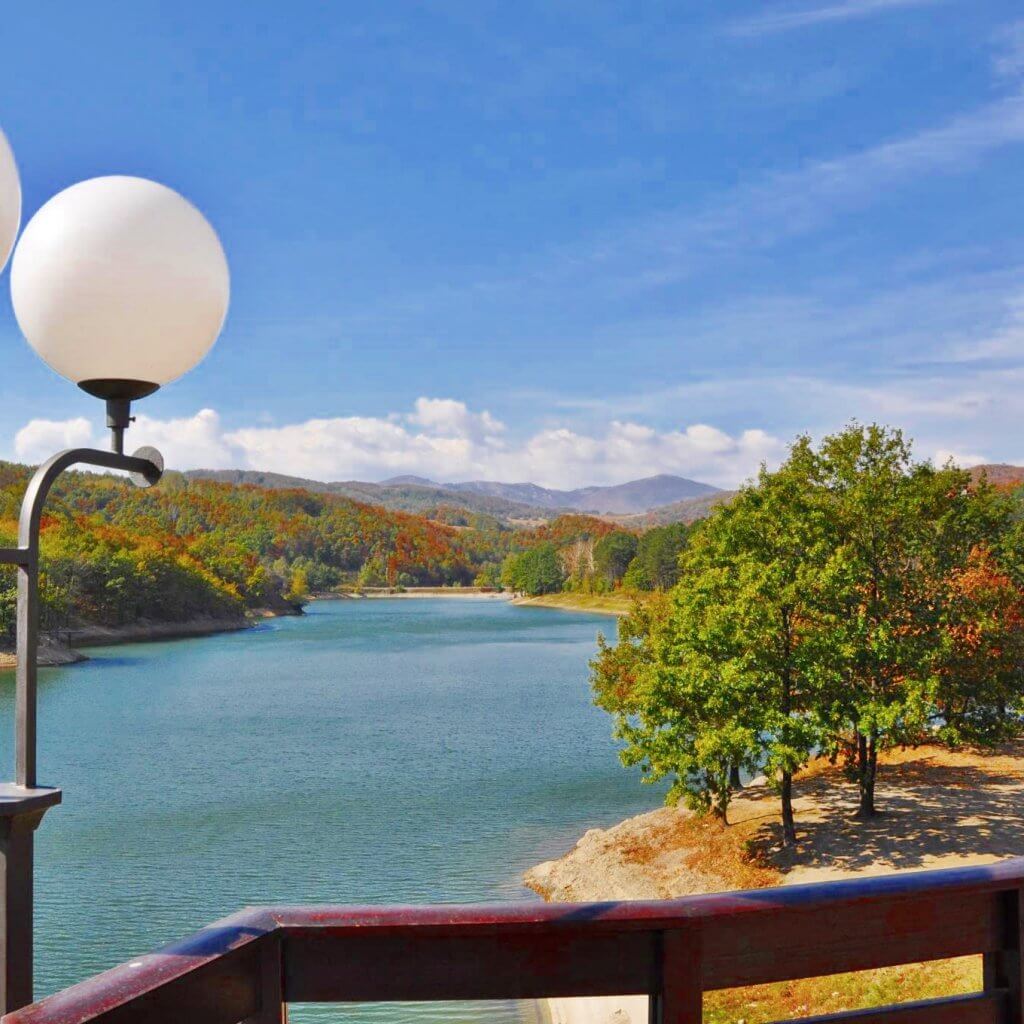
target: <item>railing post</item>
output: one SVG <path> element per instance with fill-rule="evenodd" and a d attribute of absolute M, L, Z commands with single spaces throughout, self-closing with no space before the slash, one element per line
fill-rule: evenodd
<path fill-rule="evenodd" d="M 659 958 L 660 990 L 650 998 L 649 1024 L 702 1024 L 702 997 L 701 938 L 699 922 L 692 920 L 685 929 L 662 932 L 660 941 Z"/>
<path fill-rule="evenodd" d="M 1007 1024 L 1024 1024 L 1024 985 L 1022 977 L 1024 962 L 1021 955 L 1024 920 L 1024 893 L 1020 889 L 1002 894 L 1002 947 L 1000 951 L 985 954 L 983 960 L 983 980 L 985 992 L 1002 991 L 1006 994 L 1004 1019 Z"/>
<path fill-rule="evenodd" d="M 260 1012 L 246 1024 L 287 1024 L 287 1008 L 283 996 L 283 939 L 278 933 L 266 937 L 260 941 L 260 976 L 259 980 L 260 996 Z"/>

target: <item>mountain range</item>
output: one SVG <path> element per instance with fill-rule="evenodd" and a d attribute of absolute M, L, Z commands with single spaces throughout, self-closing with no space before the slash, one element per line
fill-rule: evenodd
<path fill-rule="evenodd" d="M 668 474 L 661 474 L 617 485 L 592 486 L 570 490 L 550 489 L 531 483 L 508 483 L 479 480 L 461 482 L 441 483 L 418 477 L 403 476 L 381 481 L 381 486 L 398 485 L 416 485 L 439 488 L 464 494 L 471 493 L 499 498 L 538 508 L 563 511 L 567 509 L 600 514 L 631 514 L 645 512 L 653 508 L 682 500 L 716 493 L 718 489 L 707 484 Z"/>
<path fill-rule="evenodd" d="M 379 482 L 349 481 L 324 482 L 280 474 L 246 470 L 199 470 L 187 471 L 186 476 L 235 484 L 250 484 L 270 488 L 300 488 L 316 492 L 336 494 L 392 509 L 420 513 L 440 505 L 456 506 L 509 521 L 548 519 L 560 513 L 573 512 L 625 516 L 642 514 L 661 507 L 698 499 L 708 499 L 720 492 L 713 486 L 674 475 L 663 474 L 611 486 L 594 486 L 568 490 L 547 488 L 531 483 L 507 483 L 481 480 L 450 483 L 442 483 L 416 476 L 398 476 Z"/>

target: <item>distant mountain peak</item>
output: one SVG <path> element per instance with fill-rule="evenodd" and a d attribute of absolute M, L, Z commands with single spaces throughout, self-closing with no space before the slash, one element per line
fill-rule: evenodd
<path fill-rule="evenodd" d="M 424 477 L 408 474 L 391 477 L 378 482 L 382 486 L 393 486 L 408 485 L 432 487 L 441 487 L 446 486 Z"/>

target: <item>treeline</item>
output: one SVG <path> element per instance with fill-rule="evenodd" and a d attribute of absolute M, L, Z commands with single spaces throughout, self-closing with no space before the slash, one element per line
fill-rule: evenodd
<path fill-rule="evenodd" d="M 493 570 L 486 578 L 491 584 L 532 596 L 562 591 L 602 594 L 621 589 L 632 591 L 664 590 L 673 586 L 679 578 L 679 557 L 686 544 L 691 527 L 682 523 L 653 528 L 642 534 L 616 529 L 609 523 L 582 516 L 567 516 L 555 522 L 554 528 L 543 528 L 530 535 L 523 550 L 513 551 L 506 557 L 499 570 Z"/>
<path fill-rule="evenodd" d="M 602 643 L 591 676 L 597 704 L 613 715 L 625 763 L 640 766 L 649 779 L 670 779 L 669 798 L 725 817 L 739 770 L 765 774 L 780 796 L 784 842 L 794 842 L 793 781 L 812 758 L 821 754 L 841 763 L 859 791 L 859 816 L 874 816 L 879 754 L 890 747 L 929 743 L 991 745 L 1021 733 L 1024 708 L 1024 523 L 1019 495 L 976 482 L 964 471 L 915 462 L 899 430 L 855 426 L 814 446 L 806 436 L 796 441 L 783 467 L 760 477 L 690 530 L 679 560 L 679 578 L 670 591 L 640 604 L 621 622 L 617 644 Z"/>

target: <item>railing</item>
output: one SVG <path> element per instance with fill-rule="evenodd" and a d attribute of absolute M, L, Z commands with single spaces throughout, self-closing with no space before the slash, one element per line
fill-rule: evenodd
<path fill-rule="evenodd" d="M 288 1002 L 338 1002 L 517 999 L 650 994 L 652 1021 L 658 1024 L 699 1023 L 705 991 L 977 954 L 984 955 L 984 990 L 974 994 L 806 1019 L 864 1024 L 991 1024 L 1022 1021 L 1021 936 L 1024 858 L 982 867 L 905 874 L 841 882 L 700 896 L 665 902 L 407 907 L 280 907 L 246 910 L 212 925 L 184 941 L 120 966 L 3 1018 L 1 1024 L 81 1024 L 85 1022 L 166 1024 L 280 1024 Z"/>

